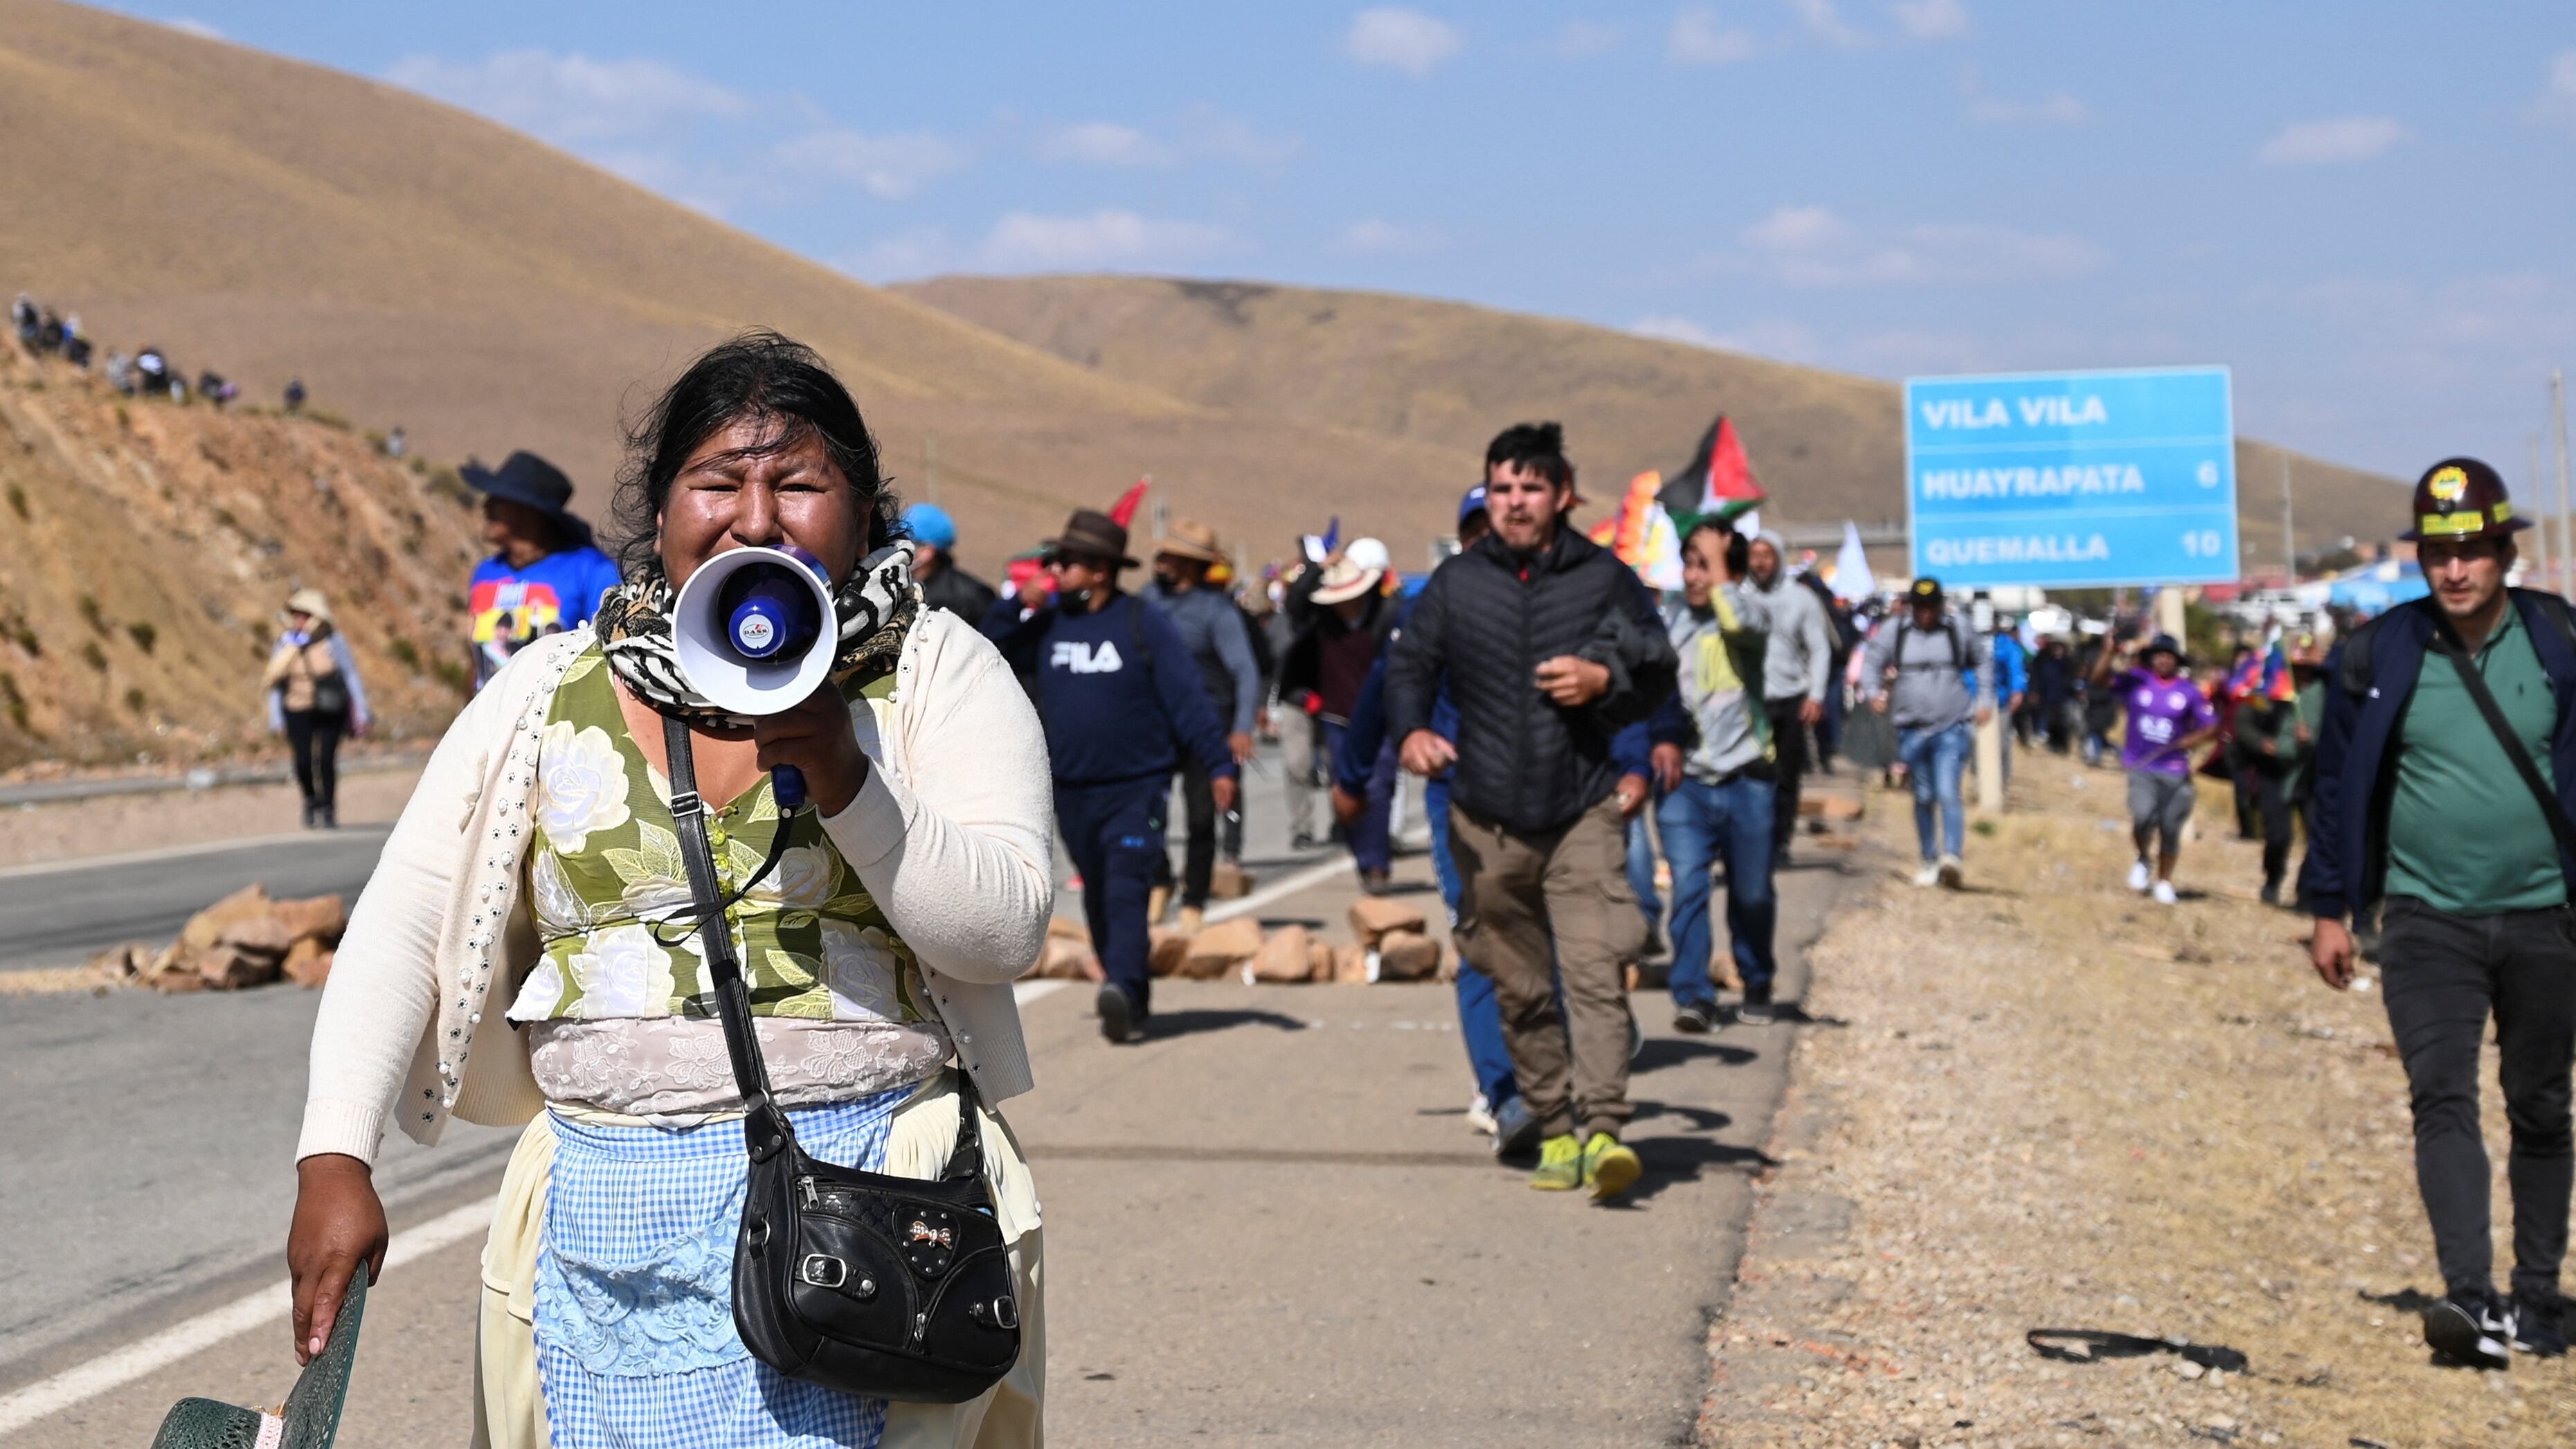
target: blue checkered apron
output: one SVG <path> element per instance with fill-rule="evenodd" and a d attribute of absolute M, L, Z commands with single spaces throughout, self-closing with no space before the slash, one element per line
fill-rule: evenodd
<path fill-rule="evenodd" d="M 886 1404 L 789 1379 L 750 1355 L 735 1333 L 729 1300 L 732 1260 L 747 1183 L 747 1160 L 739 1120 L 682 1130 L 584 1125 L 557 1115 L 550 1124 L 556 1138 L 536 1277 L 534 1331 L 550 1442 L 557 1449 L 875 1449 L 883 1430 Z M 851 1101 L 790 1112 L 799 1144 L 812 1155 L 835 1164 L 881 1171 L 895 1109 L 914 1092 L 909 1086 Z"/>

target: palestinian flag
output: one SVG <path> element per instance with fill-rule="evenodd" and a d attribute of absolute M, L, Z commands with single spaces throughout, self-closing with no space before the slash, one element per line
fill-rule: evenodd
<path fill-rule="evenodd" d="M 1700 440 L 1689 464 L 1663 484 L 1657 499 L 1677 524 L 1709 515 L 1729 521 L 1765 502 L 1767 495 L 1755 477 L 1730 419 L 1720 414 Z"/>

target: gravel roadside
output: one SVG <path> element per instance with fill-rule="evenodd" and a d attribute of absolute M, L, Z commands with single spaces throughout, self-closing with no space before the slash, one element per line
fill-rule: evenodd
<path fill-rule="evenodd" d="M 226 785 L 201 791 L 179 790 L 22 805 L 0 810 L 0 867 L 290 833 L 301 829 L 300 795 L 292 783 Z M 339 785 L 339 816 L 343 825 L 389 822 L 397 815 L 418 781 L 421 768 L 416 766 L 343 775 Z"/>
<path fill-rule="evenodd" d="M 2009 811 L 1970 837 L 1967 891 L 1914 890 L 1910 811 L 1890 795 L 1870 814 L 1861 881 L 1818 946 L 1795 1072 L 1734 1299 L 1710 1332 L 1714 1384 L 1700 1424 L 1702 1442 L 1735 1445 L 2565 1445 L 2576 1440 L 2576 1375 L 2567 1362 L 2519 1358 L 2509 1374 L 2433 1366 L 2414 1307 L 2440 1288 L 2414 1184 L 2406 1090 L 2376 990 L 2329 993 L 2305 966 L 2304 918 L 2257 903 L 2258 846 L 2234 840 L 2223 790 L 2204 788 L 2197 841 L 2181 857 L 2182 905 L 2161 909 L 2122 888 L 2129 857 L 2120 775 L 2025 754 Z M 2091 1328 L 2233 1346 L 2252 1360 L 2243 1374 L 2208 1373 L 2169 1355 L 2078 1365 L 2042 1360 L 2023 1339 L 2039 1327 Z M 2505 1132 L 2491 1057 L 2484 1074 L 2490 1149 L 2501 1163 Z M 2511 1261 L 2499 1183 L 2499 1259 Z"/>

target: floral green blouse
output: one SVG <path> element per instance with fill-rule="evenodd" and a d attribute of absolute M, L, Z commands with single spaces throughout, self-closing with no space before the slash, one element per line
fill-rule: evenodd
<path fill-rule="evenodd" d="M 641 1103 L 672 1109 L 670 1070 L 697 1077 L 718 1066 L 722 1089 L 731 1087 L 670 799 L 669 780 L 647 762 L 628 730 L 605 659 L 595 644 L 570 666 L 556 692 L 542 739 L 530 812 L 538 830 L 527 856 L 527 894 L 543 950 L 508 1012 L 522 1023 L 644 1023 L 607 1032 L 539 1030 L 531 1047 L 541 1086 L 614 1111 Z M 828 1085 L 880 1091 L 888 1069 L 926 1076 L 948 1053 L 918 963 L 810 810 L 794 817 L 779 865 L 726 913 L 757 1016 L 808 1027 L 847 1023 L 861 1033 L 798 1034 L 785 1062 L 777 1045 L 788 1036 L 764 1022 L 760 1036 L 783 1097 L 813 1099 L 831 1092 L 794 1092 L 805 1057 L 815 1056 Z M 731 897 L 759 870 L 777 836 L 779 816 L 767 774 L 707 819 L 720 888 Z M 597 1067 L 604 1046 L 619 1068 L 612 1083 L 595 1071 L 567 1074 L 577 1054 Z"/>

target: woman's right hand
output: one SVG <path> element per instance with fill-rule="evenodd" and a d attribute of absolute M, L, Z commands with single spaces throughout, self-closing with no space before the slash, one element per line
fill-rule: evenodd
<path fill-rule="evenodd" d="M 299 1191 L 290 1229 L 288 1252 L 292 1289 L 294 1346 L 299 1364 L 309 1363 L 325 1344 L 354 1274 L 363 1263 L 372 1287 L 380 1272 L 389 1242 L 388 1224 L 367 1163 L 343 1154 L 317 1154 L 298 1163 Z"/>

